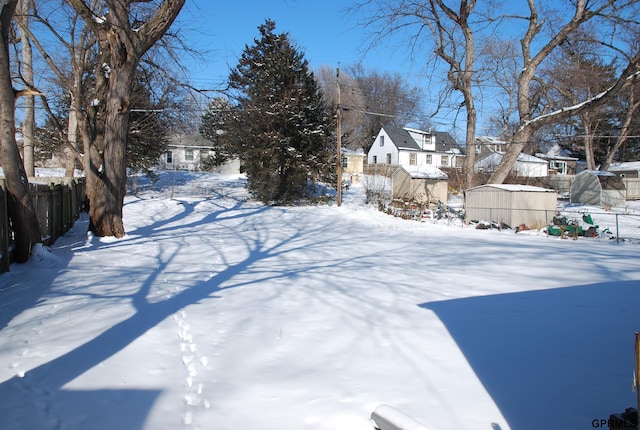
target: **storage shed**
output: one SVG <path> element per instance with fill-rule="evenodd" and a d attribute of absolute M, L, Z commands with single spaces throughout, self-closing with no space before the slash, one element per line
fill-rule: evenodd
<path fill-rule="evenodd" d="M 421 203 L 427 203 L 438 202 L 447 203 L 448 199 L 448 176 L 442 171 L 435 167 L 413 171 L 409 171 L 401 167 L 392 174 L 392 198 L 398 199 L 411 200 Z"/>
<path fill-rule="evenodd" d="M 538 229 L 547 226 L 552 220 L 557 211 L 557 192 L 553 190 L 534 186 L 505 184 L 488 184 L 465 190 L 465 219 L 467 223 L 473 221 L 484 221 L 501 223 L 513 228 L 524 224 L 527 228 Z"/>
<path fill-rule="evenodd" d="M 626 191 L 623 181 L 620 177 L 610 172 L 606 172 L 590 170 L 585 170 L 576 175 L 570 189 L 570 202 L 591 205 L 615 207 L 625 205 Z"/>

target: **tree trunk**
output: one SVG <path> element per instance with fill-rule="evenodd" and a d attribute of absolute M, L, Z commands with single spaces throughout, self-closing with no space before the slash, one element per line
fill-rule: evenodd
<path fill-rule="evenodd" d="M 467 114 L 466 137 L 466 146 L 464 164 L 465 177 L 464 188 L 467 189 L 476 186 L 475 164 L 476 148 L 475 137 L 476 133 L 477 113 L 472 99 L 467 104 Z"/>
<path fill-rule="evenodd" d="M 605 160 L 601 166 L 601 171 L 607 171 L 614 161 L 614 158 L 617 152 L 627 140 L 629 135 L 631 125 L 633 120 L 634 114 L 640 107 L 640 100 L 636 100 L 636 94 L 635 96 L 634 86 L 632 86 L 629 95 L 629 105 L 626 112 L 620 132 L 613 147 L 609 152 Z M 634 85 L 637 85 L 634 78 Z"/>
<path fill-rule="evenodd" d="M 32 0 L 20 0 L 19 5 L 20 10 L 16 20 L 21 33 L 20 37 L 22 57 L 22 76 L 28 87 L 34 88 L 32 47 L 25 30 L 29 24 L 29 14 L 31 7 Z M 25 107 L 25 118 L 22 125 L 24 165 L 26 173 L 29 177 L 35 176 L 34 150 L 35 112 L 35 97 L 32 95 L 26 95 L 24 99 Z"/>
<path fill-rule="evenodd" d="M 100 158 L 101 163 L 97 168 L 97 174 L 93 184 L 93 199 L 90 203 L 90 230 L 98 236 L 108 236 L 123 237 L 125 233 L 122 217 L 123 203 L 126 191 L 126 153 L 129 117 L 129 95 L 135 69 L 135 64 L 124 63 L 121 68 L 113 68 L 110 73 L 110 83 L 106 98 L 105 127 L 102 154 L 97 154 Z"/>
<path fill-rule="evenodd" d="M 96 22 L 94 12 L 83 0 L 65 0 L 81 16 L 97 37 L 100 51 L 98 62 L 102 66 L 96 75 L 96 89 L 94 98 L 102 106 L 85 106 L 86 119 L 76 118 L 83 125 L 80 129 L 83 136 L 85 173 L 87 180 L 87 195 L 89 199 L 90 229 L 96 236 L 113 236 L 119 238 L 125 235 L 122 213 L 126 188 L 126 152 L 130 110 L 129 101 L 134 74 L 141 58 L 166 32 L 184 5 L 185 0 L 164 0 L 158 4 L 157 13 L 141 27 L 133 29 L 129 21 L 131 1 L 105 0 L 103 6 L 109 12 L 104 22 Z M 100 118 L 95 112 L 101 110 Z"/>
<path fill-rule="evenodd" d="M 2 7 L 0 18 L 2 41 L 0 48 L 0 162 L 3 167 L 6 180 L 6 189 L 8 196 L 9 215 L 15 243 L 14 256 L 16 262 L 24 262 L 28 260 L 33 244 L 41 242 L 38 222 L 30 193 L 28 180 L 16 141 L 15 134 L 15 100 L 16 94 L 12 86 L 10 70 L 10 60 L 8 44 L 8 36 L 12 18 L 16 8 L 17 0 L 9 0 Z"/>

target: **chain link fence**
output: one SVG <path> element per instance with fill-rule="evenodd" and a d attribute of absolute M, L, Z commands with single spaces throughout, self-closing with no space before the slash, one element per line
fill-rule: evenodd
<path fill-rule="evenodd" d="M 512 226 L 504 223 L 503 219 L 511 219 L 508 215 L 518 211 L 520 215 L 525 212 L 534 213 L 547 220 L 548 226 L 543 229 L 549 235 L 576 235 L 615 240 L 619 242 L 628 241 L 640 243 L 640 214 L 598 210 L 588 210 L 584 208 L 560 208 L 556 211 L 546 210 L 497 208 L 483 208 L 485 216 L 481 219 L 474 220 L 466 219 L 467 224 L 485 224 L 491 227 L 499 228 L 526 229 L 526 226 Z"/>

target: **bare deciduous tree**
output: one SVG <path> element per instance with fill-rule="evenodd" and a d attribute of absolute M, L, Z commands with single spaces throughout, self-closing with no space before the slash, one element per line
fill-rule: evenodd
<path fill-rule="evenodd" d="M 416 28 L 410 44 L 415 47 L 428 45 L 433 53 L 421 56 L 426 64 L 442 61 L 447 69 L 446 75 L 447 85 L 442 88 L 436 113 L 449 101 L 453 92 L 459 93 L 463 100 L 462 106 L 466 109 L 466 128 L 465 187 L 474 185 L 475 140 L 477 117 L 474 94 L 474 87 L 478 79 L 474 68 L 476 51 L 474 31 L 470 22 L 477 0 L 460 0 L 457 10 L 447 5 L 444 0 L 382 0 L 374 2 L 377 6 L 372 16 L 365 20 L 365 25 L 381 29 L 374 34 L 374 42 L 381 42 L 384 38 L 411 28 Z M 372 1 L 360 3 L 357 7 L 362 8 L 369 6 Z M 422 40 L 424 31 L 428 34 L 428 41 Z"/>
<path fill-rule="evenodd" d="M 31 88 L 35 87 L 34 83 L 33 62 L 32 47 L 25 30 L 29 25 L 29 15 L 33 4 L 32 0 L 20 0 L 18 4 L 18 10 L 14 17 L 20 33 L 21 61 L 20 73 L 26 85 Z M 35 176 L 34 157 L 35 112 L 35 95 L 27 95 L 24 99 L 25 104 L 24 115 L 24 121 L 22 125 L 23 145 L 23 159 L 27 175 L 31 177 Z"/>
<path fill-rule="evenodd" d="M 382 72 L 366 69 L 360 65 L 352 65 L 340 71 L 339 80 L 342 116 L 343 145 L 354 149 L 361 148 L 367 153 L 382 125 L 391 124 L 401 127 L 415 121 L 416 117 L 421 117 L 420 101 L 422 92 L 420 88 L 412 87 L 406 79 L 398 73 Z M 318 77 L 324 92 L 327 102 L 335 106 L 337 99 L 336 95 L 337 81 L 336 71 L 321 67 Z"/>
<path fill-rule="evenodd" d="M 30 193 L 28 179 L 16 141 L 15 116 L 15 100 L 18 94 L 13 87 L 11 77 L 9 42 L 11 24 L 19 0 L 9 0 L 2 3 L 0 14 L 0 34 L 2 39 L 0 49 L 0 162 L 4 170 L 10 219 L 15 236 L 15 244 L 14 257 L 18 263 L 28 260 L 32 246 L 37 243 L 41 242 L 40 232 Z"/>
<path fill-rule="evenodd" d="M 541 17 L 536 0 L 525 0 L 529 11 L 524 15 L 510 12 L 509 8 L 516 10 L 520 5 L 514 2 L 507 4 L 482 3 L 482 10 L 477 10 L 475 0 L 460 0 L 456 2 L 445 2 L 441 0 L 371 0 L 358 3 L 361 10 L 373 7 L 373 11 L 363 24 L 377 29 L 373 38 L 375 43 L 397 33 L 410 34 L 409 43 L 415 53 L 421 47 L 427 46 L 426 53 L 421 57 L 427 65 L 442 60 L 449 69 L 445 72 L 448 81 L 441 94 L 441 100 L 448 99 L 455 91 L 463 97 L 460 105 L 467 112 L 466 186 L 473 184 L 473 176 L 476 109 L 475 96 L 483 93 L 483 83 L 490 77 L 497 78 L 494 67 L 479 69 L 477 65 L 488 66 L 484 51 L 477 48 L 499 38 L 508 25 L 511 30 L 508 37 L 512 39 L 520 32 L 520 54 L 515 85 L 508 86 L 512 98 L 503 103 L 503 123 L 508 133 L 515 119 L 509 118 L 514 94 L 517 101 L 517 116 L 507 151 L 500 165 L 490 178 L 490 182 L 499 183 L 505 180 L 523 149 L 531 140 L 536 130 L 543 126 L 604 105 L 626 86 L 637 71 L 638 55 L 633 53 L 620 62 L 622 66 L 614 84 L 602 93 L 573 105 L 567 105 L 549 113 L 539 106 L 531 85 L 540 79 L 538 69 L 549 56 L 576 31 L 590 21 L 597 21 L 598 28 L 607 31 L 607 36 L 599 42 L 615 55 L 619 54 L 620 34 L 638 24 L 637 3 L 632 0 L 601 0 L 597 1 L 577 0 L 569 3 L 549 4 Z M 493 82 L 493 87 L 500 86 L 502 82 Z M 483 36 L 482 44 L 475 40 Z M 523 30 L 517 23 L 525 23 Z"/>
<path fill-rule="evenodd" d="M 620 91 L 628 85 L 630 80 L 638 73 L 640 53 L 628 57 L 628 61 L 613 85 L 604 91 L 578 103 L 560 107 L 554 111 L 535 116 L 535 112 L 541 110 L 533 103 L 532 92 L 532 84 L 538 77 L 537 72 L 543 62 L 579 29 L 591 20 L 602 19 L 602 28 L 609 24 L 612 29 L 617 28 L 612 23 L 619 24 L 623 21 L 629 23 L 633 20 L 637 21 L 638 17 L 631 15 L 631 21 L 626 20 L 625 14 L 635 6 L 633 1 L 604 0 L 599 2 L 589 2 L 585 0 L 577 0 L 571 4 L 572 14 L 569 20 L 560 25 L 558 29 L 549 28 L 547 38 L 543 41 L 537 39 L 544 27 L 544 19 L 540 15 L 535 0 L 527 0 L 529 15 L 521 18 L 527 22 L 527 29 L 521 40 L 521 54 L 522 68 L 517 81 L 519 123 L 501 163 L 489 179 L 490 183 L 500 183 L 504 181 L 512 169 L 520 153 L 538 128 L 607 104 Z M 610 35 L 611 40 L 616 40 L 616 34 L 614 30 Z M 542 46 L 534 53 L 532 47 L 538 44 Z"/>
<path fill-rule="evenodd" d="M 98 41 L 98 64 L 101 68 L 96 74 L 96 98 L 94 103 L 103 109 L 101 123 L 104 128 L 100 134 L 86 129 L 82 131 L 89 139 L 89 152 L 85 151 L 84 168 L 87 179 L 87 193 L 90 203 L 90 230 L 98 236 L 109 236 L 122 237 L 125 233 L 122 218 L 123 203 L 126 190 L 126 150 L 130 109 L 130 97 L 135 71 L 143 56 L 167 31 L 183 7 L 185 0 L 164 0 L 159 5 L 149 4 L 132 14 L 132 4 L 140 2 L 133 0 L 106 0 L 90 5 L 81 0 L 66 0 L 96 37 Z"/>

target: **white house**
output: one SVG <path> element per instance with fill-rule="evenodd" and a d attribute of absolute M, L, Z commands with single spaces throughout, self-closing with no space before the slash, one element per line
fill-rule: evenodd
<path fill-rule="evenodd" d="M 566 175 L 575 175 L 578 158 L 572 157 L 568 151 L 556 144 L 546 153 L 536 153 L 536 157 L 547 160 L 549 165 L 548 168 L 549 174 Z"/>
<path fill-rule="evenodd" d="M 548 163 L 547 161 L 528 154 L 520 153 L 513 167 L 513 171 L 517 176 L 528 177 L 544 177 L 548 176 Z M 489 173 L 494 172 L 499 165 L 503 158 L 505 153 L 501 151 L 494 151 L 476 161 L 474 165 L 475 171 L 479 173 Z"/>
<path fill-rule="evenodd" d="M 195 171 L 200 170 L 202 162 L 215 152 L 214 143 L 198 133 L 192 134 L 178 134 L 171 137 L 165 153 L 161 157 L 160 167 L 166 170 L 180 170 Z M 218 166 L 215 170 L 216 173 L 239 173 L 240 169 L 240 165 L 239 160 L 233 160 L 221 166 Z"/>
<path fill-rule="evenodd" d="M 427 132 L 415 129 L 392 126 L 383 126 L 377 135 L 367 155 L 368 164 L 383 164 L 400 166 L 409 171 L 420 171 L 431 167 L 446 168 L 453 168 L 461 166 L 464 155 L 454 140 L 447 132 Z"/>

